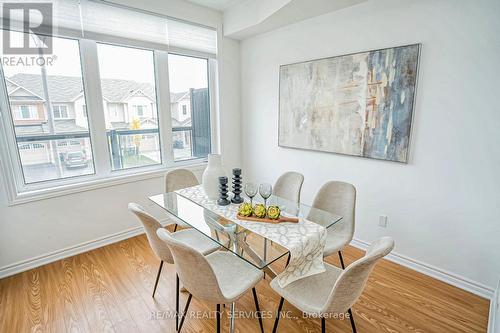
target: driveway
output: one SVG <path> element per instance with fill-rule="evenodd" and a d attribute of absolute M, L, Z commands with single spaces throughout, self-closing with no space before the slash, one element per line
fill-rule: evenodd
<path fill-rule="evenodd" d="M 58 179 L 57 165 L 48 163 L 46 164 L 38 164 L 23 166 L 23 171 L 26 183 L 31 183 L 49 180 Z M 61 178 L 65 178 L 77 176 L 90 174 L 94 173 L 93 161 L 89 159 L 89 163 L 87 167 L 83 167 L 70 169 L 67 169 L 65 165 L 61 165 Z"/>

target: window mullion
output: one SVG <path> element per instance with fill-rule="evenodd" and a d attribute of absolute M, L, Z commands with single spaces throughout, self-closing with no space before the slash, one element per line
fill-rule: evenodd
<path fill-rule="evenodd" d="M 156 90 L 159 122 L 160 136 L 161 152 L 164 165 L 171 166 L 174 162 L 173 148 L 172 141 L 172 128 L 170 104 L 170 93 L 168 67 L 168 53 L 164 51 L 154 51 L 155 64 L 155 68 Z"/>
<path fill-rule="evenodd" d="M 11 124 L 13 124 L 13 115 L 10 111 L 9 101 L 8 96 L 4 73 L 2 67 L 0 66 L 0 127 L 0 137 L 3 144 L 0 145 L 0 161 L 2 164 L 0 168 L 4 177 L 9 199 L 11 202 L 16 198 L 18 193 L 24 190 L 25 185 L 24 184 L 20 158 L 17 149 L 17 145 L 14 128 Z"/>
<path fill-rule="evenodd" d="M 82 61 L 82 68 L 86 103 L 86 107 L 90 129 L 90 133 L 96 174 L 100 177 L 106 177 L 111 173 L 110 154 L 108 144 L 104 111 L 102 93 L 101 82 L 99 72 L 99 66 L 97 50 L 97 45 L 95 41 L 82 39 L 80 42 L 80 49 Z"/>
<path fill-rule="evenodd" d="M 218 86 L 218 65 L 216 59 L 208 59 L 208 76 L 210 107 L 210 115 L 211 123 L 210 121 L 211 131 L 211 153 L 221 153 L 220 124 L 221 122 L 219 117 L 220 113 L 218 108 L 219 104 L 218 97 L 219 93 Z"/>

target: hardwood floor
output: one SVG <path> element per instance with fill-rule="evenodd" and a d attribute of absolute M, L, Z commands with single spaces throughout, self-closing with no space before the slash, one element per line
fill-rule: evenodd
<path fill-rule="evenodd" d="M 175 321 L 167 315 L 175 310 L 175 272 L 171 265 L 165 264 L 155 299 L 151 295 L 159 263 L 150 250 L 145 236 L 139 236 L 121 242 L 50 264 L 0 280 L 0 332 L 175 332 Z M 365 290 L 353 309 L 358 332 L 362 333 L 375 332 L 486 332 L 489 301 L 388 261 L 384 261 L 376 266 Z M 215 311 L 215 305 L 206 304 L 193 298 L 189 311 L 201 318 L 187 317 L 182 332 L 215 332 L 215 318 L 205 318 L 211 311 Z M 278 332 L 320 332 L 320 319 L 303 319 L 300 312 L 285 301 L 283 310 L 296 319 L 281 319 Z M 258 283 L 257 290 L 266 332 L 271 332 L 279 299 L 265 280 Z M 254 318 L 236 318 L 236 332 L 260 332 L 258 321 Z M 327 332 L 351 332 L 349 320 L 327 319 Z M 236 306 L 237 311 L 253 312 L 254 308 L 253 298 L 250 291 Z M 344 260 L 349 263 L 363 255 L 363 251 L 350 247 L 344 253 Z M 229 321 L 227 315 L 223 315 L 222 324 L 223 332 L 228 332 Z M 187 293 L 181 294 L 181 308 L 187 298 Z M 337 257 L 327 259 L 338 266 Z M 284 265 L 284 261 L 275 265 Z"/>

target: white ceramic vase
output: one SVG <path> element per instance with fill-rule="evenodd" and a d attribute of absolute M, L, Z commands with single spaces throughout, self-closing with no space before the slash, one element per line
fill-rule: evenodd
<path fill-rule="evenodd" d="M 210 200 L 217 200 L 219 196 L 219 182 L 218 177 L 227 176 L 222 166 L 221 155 L 217 154 L 208 154 L 208 164 L 202 176 L 202 185 L 205 192 L 207 196 Z"/>

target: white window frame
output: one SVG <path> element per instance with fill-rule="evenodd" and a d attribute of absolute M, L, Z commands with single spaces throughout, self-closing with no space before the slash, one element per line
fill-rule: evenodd
<path fill-rule="evenodd" d="M 156 177 L 163 174 L 168 170 L 180 167 L 189 167 L 195 170 L 202 170 L 206 164 L 207 158 L 195 158 L 187 160 L 175 161 L 172 144 L 172 136 L 169 79 L 168 68 L 168 51 L 144 47 L 143 49 L 153 51 L 157 105 L 160 139 L 161 164 L 112 171 L 110 155 L 107 139 L 100 77 L 97 52 L 97 43 L 108 43 L 101 37 L 98 41 L 61 35 L 53 36 L 75 40 L 79 41 L 81 64 L 85 95 L 85 99 L 95 173 L 76 177 L 44 181 L 25 185 L 13 124 L 4 73 L 0 65 L 0 135 L 3 143 L 0 143 L 0 165 L 6 186 L 9 201 L 9 205 L 13 205 L 104 187 Z M 209 86 L 212 152 L 218 152 L 218 106 L 216 102 L 217 86 L 217 60 L 216 56 L 188 50 L 175 50 L 175 54 L 207 59 Z M 135 45 L 132 40 L 129 45 L 125 39 L 119 41 L 124 44 L 117 44 L 115 39 L 111 38 L 108 44 L 133 48 L 142 48 Z"/>
<path fill-rule="evenodd" d="M 52 106 L 52 110 L 54 119 L 70 119 L 69 114 L 69 110 L 67 105 L 61 104 L 53 104 Z M 61 108 L 65 108 L 66 113 L 66 117 L 62 117 Z M 56 107 L 60 116 L 56 117 Z"/>
<path fill-rule="evenodd" d="M 139 117 L 144 117 L 144 113 L 147 109 L 147 105 L 141 104 L 137 105 L 133 105 L 134 113 Z M 139 115 L 139 109 L 141 109 L 142 115 Z"/>
<path fill-rule="evenodd" d="M 38 118 L 37 114 L 31 105 L 25 104 L 21 104 L 23 105 L 16 105 L 16 109 L 17 117 L 16 116 L 15 120 L 34 120 Z M 26 118 L 23 116 L 22 107 L 27 107 L 28 109 L 29 116 L 30 117 Z"/>
<path fill-rule="evenodd" d="M 118 113 L 117 114 L 118 105 L 117 107 L 116 103 L 109 103 L 108 101 L 107 106 L 108 112 L 110 117 L 117 117 Z"/>

